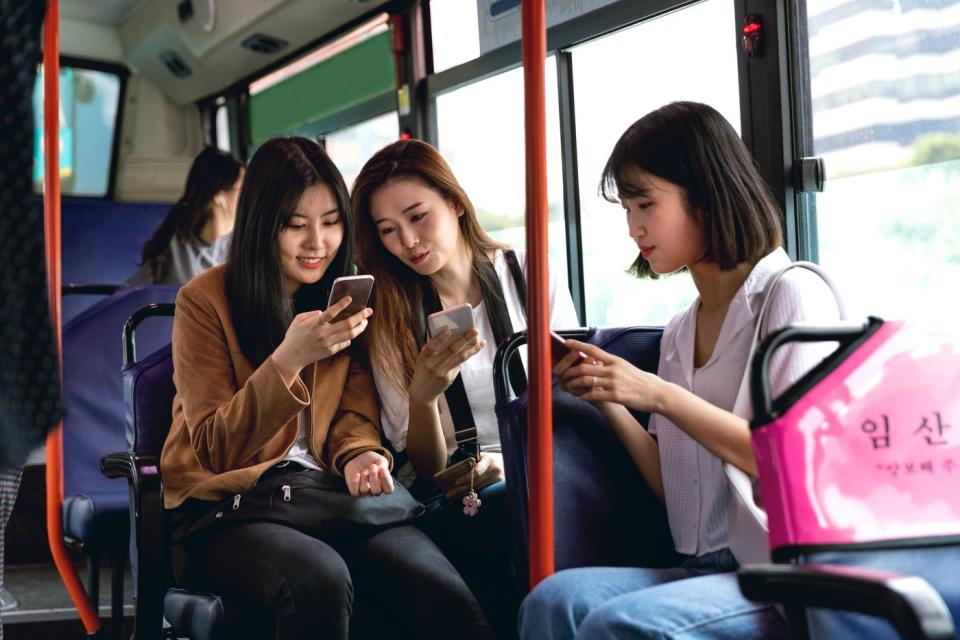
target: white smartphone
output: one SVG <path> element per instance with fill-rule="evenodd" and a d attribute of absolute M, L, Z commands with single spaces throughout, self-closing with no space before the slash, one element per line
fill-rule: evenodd
<path fill-rule="evenodd" d="M 472 311 L 472 306 L 468 303 L 464 303 L 432 314 L 427 317 L 428 332 L 431 338 L 437 335 L 449 327 L 452 337 L 460 336 L 474 328 L 474 323 Z"/>
<path fill-rule="evenodd" d="M 332 323 L 339 322 L 357 313 L 366 307 L 371 293 L 374 280 L 372 275 L 338 277 L 333 284 L 328 302 L 327 308 L 348 295 L 352 298 L 351 303 L 335 317 L 329 321 Z"/>

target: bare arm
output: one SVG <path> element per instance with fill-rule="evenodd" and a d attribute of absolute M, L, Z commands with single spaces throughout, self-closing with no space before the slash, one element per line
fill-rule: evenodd
<path fill-rule="evenodd" d="M 563 373 L 564 387 L 582 399 L 595 403 L 612 402 L 640 411 L 657 413 L 668 419 L 714 455 L 754 476 L 757 474 L 747 421 L 702 399 L 678 385 L 663 380 L 656 375 L 639 369 L 623 359 L 611 355 L 593 345 L 568 339 L 567 346 L 573 350 L 580 350 L 595 361 L 570 368 Z"/>
<path fill-rule="evenodd" d="M 418 476 L 429 478 L 446 467 L 446 446 L 439 417 L 438 400 L 435 399 L 431 402 L 416 401 L 412 396 L 409 403 L 409 418 L 406 445 L 406 451 L 410 461 Z"/>

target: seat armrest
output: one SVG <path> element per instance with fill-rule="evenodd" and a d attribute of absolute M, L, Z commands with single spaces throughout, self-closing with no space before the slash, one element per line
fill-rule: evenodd
<path fill-rule="evenodd" d="M 922 578 L 891 572 L 839 565 L 801 565 L 777 564 L 773 565 L 748 565 L 738 570 L 738 579 L 741 590 L 746 597 L 754 601 L 782 604 L 790 611 L 810 607 L 856 612 L 879 617 L 891 623 L 903 638 L 917 638 L 929 640 L 953 640 L 955 635 L 953 622 L 948 609 L 940 595 Z"/>
<path fill-rule="evenodd" d="M 135 622 L 134 637 L 140 639 L 156 638 L 162 628 L 162 612 L 168 577 L 169 557 L 169 545 L 163 501 L 162 485 L 158 459 L 153 456 L 139 456 L 132 452 L 121 452 L 105 455 L 101 460 L 101 472 L 109 478 L 127 477 L 130 492 L 131 514 L 131 540 L 135 546 L 134 557 L 131 564 L 135 572 Z"/>

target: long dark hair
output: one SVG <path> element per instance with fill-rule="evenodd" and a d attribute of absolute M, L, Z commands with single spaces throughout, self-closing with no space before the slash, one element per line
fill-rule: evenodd
<path fill-rule="evenodd" d="M 237 213 L 226 271 L 226 287 L 234 328 L 243 353 L 253 366 L 259 366 L 281 342 L 295 313 L 323 308 L 334 278 L 353 273 L 353 235 L 348 191 L 340 172 L 318 144 L 302 137 L 273 138 L 258 148 L 249 164 L 237 207 Z M 292 301 L 287 297 L 280 260 L 279 234 L 288 224 L 304 192 L 309 188 L 326 184 L 332 191 L 338 204 L 343 231 L 343 239 L 335 257 L 319 282 L 299 287 Z"/>
<path fill-rule="evenodd" d="M 412 139 L 392 143 L 375 154 L 364 166 L 353 184 L 352 199 L 356 224 L 358 269 L 362 272 L 374 275 L 377 283 L 373 290 L 372 305 L 376 310 L 361 345 L 368 346 L 371 356 L 398 388 L 405 389 L 409 386 L 419 349 L 412 327 L 419 327 L 423 301 L 422 277 L 388 251 L 381 240 L 370 210 L 370 201 L 374 193 L 392 180 L 399 178 L 414 178 L 439 193 L 455 210 L 462 213 L 458 219 L 459 229 L 465 244 L 472 254 L 474 271 L 484 288 L 485 275 L 479 263 L 489 260 L 488 254 L 507 247 L 489 237 L 478 222 L 473 205 L 446 162 L 436 149 L 427 143 Z"/>
<path fill-rule="evenodd" d="M 604 168 L 600 188 L 603 197 L 614 204 L 620 202 L 620 197 L 630 197 L 636 189 L 624 175 L 633 166 L 683 188 L 688 211 L 704 232 L 708 248 L 703 258 L 728 271 L 745 262 L 754 263 L 782 244 L 782 224 L 780 211 L 749 152 L 733 128 L 722 115 L 709 105 L 693 102 L 672 102 L 646 115 L 629 127 L 617 142 Z M 645 259 L 640 254 L 629 270 L 639 277 L 657 277 Z"/>
<path fill-rule="evenodd" d="M 174 237 L 185 240 L 198 236 L 209 216 L 214 198 L 220 191 L 228 190 L 237 182 L 244 165 L 232 155 L 212 147 L 206 147 L 195 158 L 190 169 L 183 194 L 168 212 L 161 223 L 143 246 L 141 264 L 150 264 L 153 281 L 160 281 L 165 277 L 167 248 Z"/>

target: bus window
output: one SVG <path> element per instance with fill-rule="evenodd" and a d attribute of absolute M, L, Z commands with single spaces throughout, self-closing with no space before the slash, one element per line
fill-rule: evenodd
<path fill-rule="evenodd" d="M 353 183 L 364 163 L 377 151 L 398 138 L 399 122 L 397 112 L 394 111 L 330 133 L 325 136 L 325 147 L 328 154 L 340 170 L 348 187 L 352 188 Z"/>
<path fill-rule="evenodd" d="M 479 221 L 491 236 L 518 249 L 525 248 L 525 163 L 522 67 L 437 96 L 437 124 L 440 152 L 448 162 L 476 208 Z M 552 55 L 546 62 L 547 170 L 550 267 L 566 277 L 566 260 L 557 86 L 555 61 Z"/>
<path fill-rule="evenodd" d="M 386 14 L 381 14 L 357 28 L 259 79 L 250 84 L 249 114 L 252 143 L 258 145 L 275 136 L 291 135 L 318 136 L 344 126 L 396 108 L 395 65 L 391 45 L 391 33 Z"/>
<path fill-rule="evenodd" d="M 434 72 L 439 72 L 477 58 L 480 54 L 479 33 L 476 3 L 459 0 L 431 0 L 430 5 L 433 62 Z"/>
<path fill-rule="evenodd" d="M 121 79 L 117 74 L 103 71 L 65 66 L 60 69 L 60 162 L 61 192 L 65 196 L 103 197 L 108 194 L 117 115 L 121 89 Z M 41 68 L 38 72 L 34 87 L 33 104 L 35 122 L 34 139 L 34 192 L 42 193 L 44 168 L 43 151 L 43 73 Z"/>
<path fill-rule="evenodd" d="M 921 3 L 855 4 L 807 3 L 808 84 L 812 119 L 812 152 L 825 160 L 826 178 L 823 193 L 805 194 L 805 204 L 815 209 L 820 263 L 835 277 L 852 313 L 900 317 L 914 315 L 925 322 L 954 324 L 960 303 L 950 292 L 960 276 L 960 108 L 960 5 L 948 0 L 933 0 Z"/>
<path fill-rule="evenodd" d="M 228 108 L 226 104 L 221 104 L 216 107 L 214 119 L 216 130 L 216 142 L 219 149 L 226 152 L 231 152 L 231 140 L 228 113 Z"/>
<path fill-rule="evenodd" d="M 628 236 L 622 207 L 605 202 L 598 194 L 599 177 L 616 142 L 627 127 L 645 114 L 673 100 L 690 100 L 708 103 L 720 111 L 739 132 L 740 116 L 736 39 L 730 36 L 735 27 L 734 6 L 725 0 L 708 0 L 572 49 L 586 317 L 588 325 L 664 324 L 673 314 L 689 305 L 697 294 L 687 273 L 654 280 L 637 280 L 625 272 L 637 256 L 637 247 Z M 679 33 L 685 42 L 698 42 L 697 47 L 677 46 Z"/>

